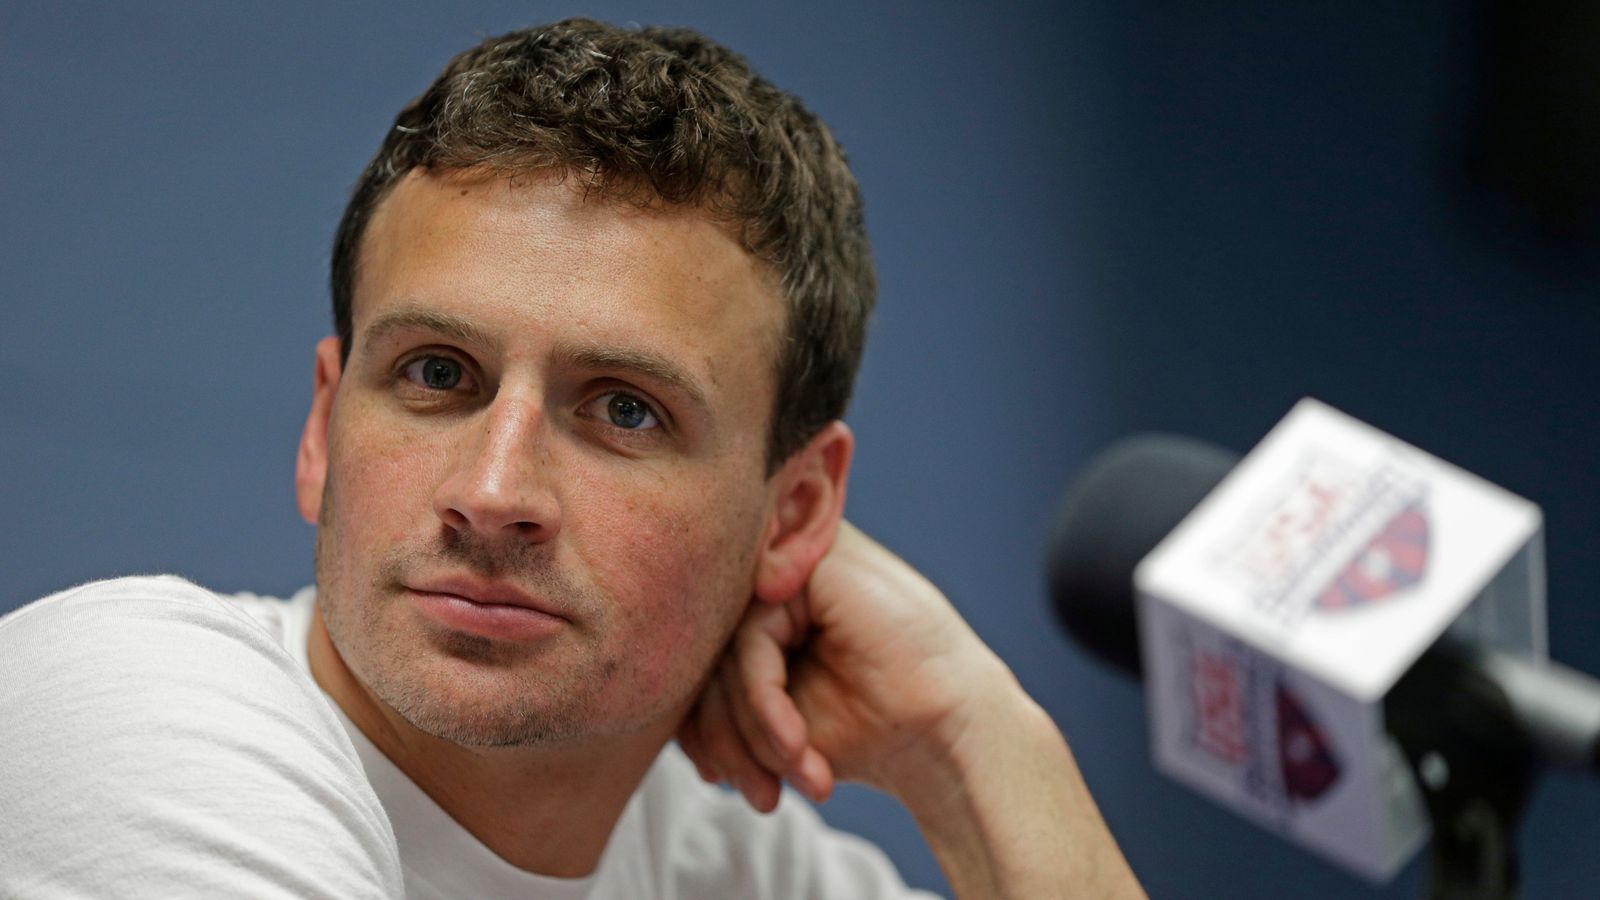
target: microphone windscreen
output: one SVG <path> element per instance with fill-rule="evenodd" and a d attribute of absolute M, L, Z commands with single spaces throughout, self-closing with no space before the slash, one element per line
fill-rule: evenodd
<path fill-rule="evenodd" d="M 1239 460 L 1239 455 L 1207 442 L 1171 435 L 1149 434 L 1120 440 L 1092 460 L 1069 490 L 1059 512 L 1048 548 L 1048 577 L 1052 603 L 1059 621 L 1078 643 L 1105 662 L 1136 678 L 1142 674 L 1132 576 L 1137 565 L 1223 478 Z"/>

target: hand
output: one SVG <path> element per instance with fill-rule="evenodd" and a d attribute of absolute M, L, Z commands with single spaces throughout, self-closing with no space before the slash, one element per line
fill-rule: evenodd
<path fill-rule="evenodd" d="M 769 811 L 777 805 L 780 778 L 816 802 L 826 799 L 837 778 L 861 781 L 900 797 L 904 785 L 927 775 L 968 726 L 972 705 L 996 694 L 987 688 L 1012 683 L 1009 672 L 974 634 L 939 590 L 904 562 L 847 522 L 841 522 L 837 537 L 800 594 L 785 603 L 755 603 L 747 613 L 699 701 L 680 730 L 679 742 L 707 780 L 731 782 L 757 810 Z"/>
<path fill-rule="evenodd" d="M 838 778 L 864 781 L 898 798 L 912 814 L 959 898 L 1145 897 L 1088 793 L 1067 745 L 1047 714 L 1028 698 L 1004 664 L 979 640 L 938 590 L 911 567 L 844 521 L 833 542 L 798 596 L 782 603 L 756 603 L 746 615 L 696 706 L 680 729 L 679 741 L 707 781 L 731 781 L 755 809 L 768 812 L 778 804 L 780 778 L 820 803 Z"/>

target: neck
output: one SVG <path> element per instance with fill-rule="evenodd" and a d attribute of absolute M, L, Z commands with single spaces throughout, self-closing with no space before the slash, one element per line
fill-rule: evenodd
<path fill-rule="evenodd" d="M 670 729 L 643 733 L 627 740 L 571 741 L 558 746 L 486 747 L 461 746 L 418 730 L 375 695 L 348 669 L 326 631 L 319 606 L 313 615 L 307 648 L 313 678 L 363 734 L 440 807 L 498 856 L 519 869 L 555 877 L 582 877 L 593 872 L 623 808 L 670 736 Z"/>

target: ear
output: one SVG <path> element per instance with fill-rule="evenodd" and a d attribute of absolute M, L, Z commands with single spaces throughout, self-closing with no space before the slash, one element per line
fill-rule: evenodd
<path fill-rule="evenodd" d="M 832 544 L 844 509 L 846 485 L 853 448 L 853 434 L 842 421 L 834 420 L 818 432 L 804 447 L 792 455 L 772 478 L 776 494 L 758 554 L 755 589 L 756 598 L 769 603 L 784 603 L 797 596 Z"/>
<path fill-rule="evenodd" d="M 338 337 L 328 336 L 317 343 L 315 350 L 313 392 L 310 410 L 300 441 L 297 456 L 295 486 L 299 512 L 308 523 L 317 524 L 327 473 L 329 424 L 332 404 L 341 373 L 341 353 Z"/>

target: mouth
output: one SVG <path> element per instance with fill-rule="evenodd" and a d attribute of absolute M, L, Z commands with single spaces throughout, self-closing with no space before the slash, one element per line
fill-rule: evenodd
<path fill-rule="evenodd" d="M 493 639 L 523 642 L 550 637 L 571 624 L 571 620 L 554 605 L 533 596 L 510 584 L 465 577 L 443 577 L 406 584 L 405 588 L 422 614 L 447 629 Z"/>

